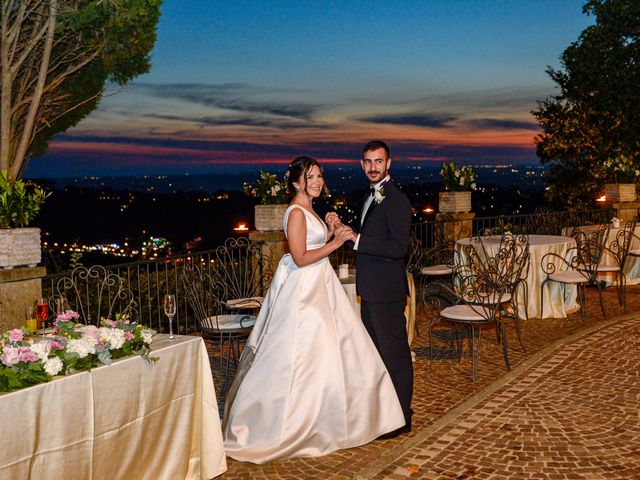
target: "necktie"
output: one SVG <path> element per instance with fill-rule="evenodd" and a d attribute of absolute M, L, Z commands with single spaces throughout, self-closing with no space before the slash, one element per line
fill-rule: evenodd
<path fill-rule="evenodd" d="M 376 191 L 374 187 L 370 187 L 370 195 L 373 196 L 375 195 L 375 191 Z"/>

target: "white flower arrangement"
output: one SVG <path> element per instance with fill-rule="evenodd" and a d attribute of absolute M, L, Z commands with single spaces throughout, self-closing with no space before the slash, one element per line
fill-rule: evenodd
<path fill-rule="evenodd" d="M 469 191 L 477 189 L 476 183 L 477 175 L 470 165 L 458 167 L 452 162 L 443 164 L 440 173 L 443 178 L 446 191 Z"/>
<path fill-rule="evenodd" d="M 385 198 L 384 191 L 384 187 L 379 188 L 381 189 L 376 189 L 374 193 L 374 200 L 376 204 L 380 204 Z"/>
<path fill-rule="evenodd" d="M 79 326 L 75 322 L 80 316 L 75 312 L 68 310 L 58 316 L 54 324 L 56 331 L 52 339 L 43 339 L 38 341 L 26 335 L 26 328 L 9 330 L 0 337 L 0 392 L 10 391 L 32 385 L 49 381 L 52 377 L 76 371 L 88 370 L 100 364 L 109 365 L 114 358 L 120 358 L 132 355 L 139 355 L 151 364 L 155 359 L 149 357 L 151 341 L 155 331 L 146 327 L 132 323 L 125 317 L 116 316 L 116 320 L 107 319 L 102 321 L 102 326 L 87 325 Z"/>

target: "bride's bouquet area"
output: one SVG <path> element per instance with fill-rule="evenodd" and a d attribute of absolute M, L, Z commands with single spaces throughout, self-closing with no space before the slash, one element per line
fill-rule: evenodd
<path fill-rule="evenodd" d="M 54 333 L 46 338 L 29 336 L 24 328 L 16 328 L 3 333 L 0 339 L 0 392 L 6 392 L 49 381 L 55 376 L 89 370 L 101 364 L 110 365 L 112 360 L 133 355 L 139 355 L 151 364 L 155 359 L 149 356 L 152 338 L 156 331 L 116 315 L 116 320 L 103 319 L 100 327 L 75 323 L 79 318 L 78 313 L 70 310 L 58 315 L 54 323 Z"/>

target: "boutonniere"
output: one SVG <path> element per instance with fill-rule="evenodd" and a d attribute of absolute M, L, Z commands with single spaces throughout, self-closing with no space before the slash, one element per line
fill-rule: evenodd
<path fill-rule="evenodd" d="M 376 204 L 380 204 L 385 198 L 384 193 L 384 187 L 381 188 L 376 190 L 374 194 L 374 200 Z"/>

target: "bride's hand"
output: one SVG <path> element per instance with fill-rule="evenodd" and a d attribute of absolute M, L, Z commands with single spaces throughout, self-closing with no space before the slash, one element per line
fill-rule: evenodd
<path fill-rule="evenodd" d="M 328 227 L 329 231 L 329 233 L 333 233 L 336 227 L 342 225 L 341 219 L 340 218 L 337 213 L 332 211 L 333 212 L 328 212 L 325 216 L 325 221 Z"/>
<path fill-rule="evenodd" d="M 346 241 L 351 240 L 353 233 L 350 227 L 342 225 L 338 227 L 337 227 L 334 234 L 334 238 L 341 244 L 342 244 Z"/>

